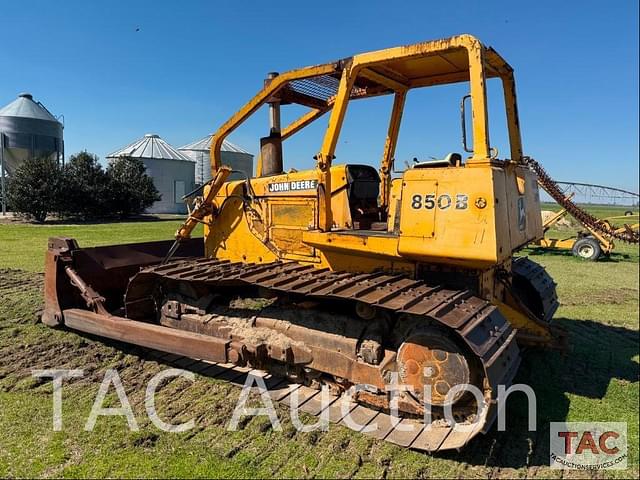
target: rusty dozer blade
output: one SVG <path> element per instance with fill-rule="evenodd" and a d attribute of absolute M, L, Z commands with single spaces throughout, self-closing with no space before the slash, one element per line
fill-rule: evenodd
<path fill-rule="evenodd" d="M 143 267 L 160 263 L 167 253 L 173 242 L 171 240 L 88 248 L 80 248 L 75 240 L 70 238 L 49 238 L 45 260 L 44 308 L 41 319 L 46 325 L 55 326 L 63 324 L 63 310 L 73 308 L 88 309 L 106 315 L 110 312 L 117 312 L 122 306 L 122 302 L 129 280 Z M 203 239 L 186 239 L 181 242 L 175 253 L 177 258 L 190 258 L 201 257 L 204 252 Z"/>

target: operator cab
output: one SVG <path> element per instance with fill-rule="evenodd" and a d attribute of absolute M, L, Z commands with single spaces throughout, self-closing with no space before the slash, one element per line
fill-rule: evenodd
<path fill-rule="evenodd" d="M 373 166 L 356 164 L 347 164 L 346 169 L 346 183 L 342 188 L 346 188 L 353 230 L 368 230 L 381 231 L 387 229 L 386 214 L 380 206 L 379 201 L 381 180 L 378 172 Z M 421 161 L 414 157 L 412 168 L 418 169 L 435 168 L 458 167 L 463 165 L 461 153 L 450 153 L 441 159 L 433 159 Z"/>
<path fill-rule="evenodd" d="M 382 213 L 378 202 L 380 189 L 380 179 L 378 171 L 370 165 L 346 165 L 346 186 L 350 213 L 354 230 L 382 230 L 386 229 L 386 222 L 383 223 Z"/>

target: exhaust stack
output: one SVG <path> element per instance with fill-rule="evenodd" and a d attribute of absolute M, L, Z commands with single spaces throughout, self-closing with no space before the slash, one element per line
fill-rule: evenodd
<path fill-rule="evenodd" d="M 283 173 L 283 161 L 280 114 L 280 99 L 274 98 L 269 103 L 269 121 L 270 133 L 268 137 L 262 137 L 260 140 L 260 149 L 262 168 L 262 176 L 266 176 L 275 175 Z M 278 72 L 270 72 L 265 81 L 266 85 L 278 76 Z"/>

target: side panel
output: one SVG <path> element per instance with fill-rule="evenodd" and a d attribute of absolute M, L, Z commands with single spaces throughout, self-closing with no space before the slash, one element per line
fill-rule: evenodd
<path fill-rule="evenodd" d="M 532 172 L 522 167 L 515 167 L 517 168 L 505 170 L 505 174 L 508 178 L 506 183 L 509 187 L 508 198 L 512 199 L 509 205 L 510 209 L 509 216 L 512 220 L 510 224 L 511 248 L 516 249 L 532 240 L 536 240 L 543 237 L 542 222 L 540 210 L 540 201 L 536 175 Z"/>
<path fill-rule="evenodd" d="M 313 257 L 316 249 L 302 242 L 302 233 L 315 224 L 316 201 L 311 199 L 297 199 L 293 198 L 286 200 L 269 200 L 269 237 L 285 259 L 297 260 L 301 257 Z"/>
<path fill-rule="evenodd" d="M 333 238 L 323 236 L 309 237 L 318 221 L 317 196 L 309 172 L 299 172 L 251 180 L 251 187 L 254 193 L 250 208 L 243 208 L 242 195 L 244 184 L 240 182 L 227 184 L 216 199 L 218 205 L 225 204 L 213 228 L 206 228 L 207 255 L 238 261 L 264 262 L 279 258 L 325 264 L 329 255 L 357 255 L 369 258 L 397 259 L 406 262 L 423 262 L 483 269 L 505 262 L 517 248 L 542 236 L 536 175 L 510 164 L 476 165 L 460 167 L 410 169 L 399 179 L 394 180 L 391 199 L 398 202 L 393 206 L 387 232 L 368 233 L 339 227 L 334 231 L 343 233 Z M 345 189 L 340 184 L 334 184 L 334 209 L 339 212 L 346 210 Z M 380 235 L 388 241 L 370 242 L 366 240 Z M 335 180 L 342 181 L 341 171 L 334 171 Z M 366 242 L 366 252 L 360 252 L 361 244 L 356 242 Z"/>
<path fill-rule="evenodd" d="M 526 244 L 541 238 L 543 234 L 538 185 L 536 175 L 532 172 L 522 167 L 511 166 L 495 173 L 496 195 L 505 199 L 502 206 L 496 205 L 496 228 L 498 233 L 497 238 L 506 240 L 501 243 L 502 250 L 513 251 L 518 249 Z"/>
<path fill-rule="evenodd" d="M 481 167 L 467 167 L 465 168 L 439 168 L 411 169 L 404 173 L 401 205 L 400 236 L 397 252 L 402 256 L 421 261 L 455 264 L 471 267 L 485 267 L 496 263 L 511 253 L 505 250 L 501 256 L 496 244 L 504 239 L 497 239 L 495 218 L 496 198 L 494 194 L 493 168 Z"/>
<path fill-rule="evenodd" d="M 436 216 L 438 213 L 436 202 L 438 198 L 447 198 L 438 196 L 438 180 L 435 178 L 426 178 L 403 182 L 403 192 L 404 200 L 401 204 L 401 225 L 400 250 L 404 249 L 402 244 L 412 237 L 420 239 L 429 239 L 435 237 L 436 223 Z"/>
<path fill-rule="evenodd" d="M 211 226 L 205 226 L 206 254 L 213 257 L 235 261 L 262 263 L 278 259 L 284 259 L 315 263 L 321 261 L 314 247 L 302 241 L 303 232 L 314 229 L 318 222 L 317 201 L 317 184 L 314 171 L 302 171 L 251 179 L 248 185 L 243 182 L 230 182 L 225 185 L 217 196 L 215 201 L 220 211 L 219 215 Z M 341 212 L 336 218 L 342 223 L 350 224 L 346 191 L 343 187 L 345 180 L 345 166 L 338 166 L 331 170 L 335 178 L 334 186 L 337 190 L 334 201 L 336 211 Z M 244 190 L 251 191 L 250 199 Z"/>
<path fill-rule="evenodd" d="M 253 262 L 261 263 L 276 260 L 276 254 L 260 239 L 266 236 L 266 226 L 256 218 L 248 219 L 245 214 L 242 197 L 243 184 L 234 182 L 225 185 L 215 200 L 219 210 L 219 215 L 211 225 L 205 224 L 204 230 L 205 236 L 205 256 L 234 261 Z M 264 217 L 262 205 L 258 204 L 253 207 Z M 211 222 L 211 218 L 207 217 L 204 221 Z"/>

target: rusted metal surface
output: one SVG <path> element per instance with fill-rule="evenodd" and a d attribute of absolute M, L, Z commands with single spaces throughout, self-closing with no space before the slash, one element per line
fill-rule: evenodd
<path fill-rule="evenodd" d="M 75 270 L 69 266 L 65 266 L 65 271 L 72 285 L 79 290 L 88 307 L 100 314 L 105 315 L 109 315 L 109 312 L 104 307 L 105 298 L 99 294 L 79 276 Z"/>
<path fill-rule="evenodd" d="M 64 277 L 63 269 L 72 262 L 71 252 L 79 247 L 75 240 L 66 238 L 50 238 L 48 242 L 48 248 L 45 254 L 45 274 L 44 297 L 44 308 L 41 318 L 42 322 L 49 326 L 55 327 L 61 325 L 62 321 L 62 309 L 59 299 L 59 294 L 66 296 L 73 293 L 68 281 L 63 281 L 61 277 Z"/>
<path fill-rule="evenodd" d="M 108 312 L 115 312 L 122 306 L 122 301 L 129 279 L 143 267 L 160 263 L 173 243 L 171 240 L 88 248 L 79 248 L 75 239 L 53 237 L 48 240 L 48 248 L 45 254 L 45 265 L 44 310 L 41 318 L 44 323 L 50 326 L 57 326 L 63 324 L 62 310 L 70 308 L 84 308 L 90 298 L 84 298 L 88 292 L 85 287 L 90 286 L 92 293 L 105 300 L 100 301 Z M 179 258 L 201 257 L 204 251 L 202 239 L 190 239 L 180 243 L 176 253 Z M 84 287 L 72 285 L 73 278 L 82 283 Z M 67 267 L 72 268 L 71 278 Z"/>
<path fill-rule="evenodd" d="M 479 432 L 483 419 L 475 424 L 459 423 L 450 425 L 442 421 L 425 424 L 421 419 L 408 417 L 400 413 L 397 417 L 378 408 L 373 408 L 353 402 L 351 397 L 347 394 L 338 395 L 330 393 L 323 393 L 319 390 L 295 383 L 260 370 L 239 367 L 228 364 L 196 360 L 152 350 L 147 354 L 161 362 L 196 372 L 204 376 L 227 381 L 240 387 L 246 382 L 248 374 L 263 378 L 269 395 L 272 400 L 292 408 L 296 406 L 300 410 L 312 416 L 319 417 L 324 413 L 331 423 L 339 425 L 372 437 L 380 441 L 385 441 L 418 451 L 433 452 L 461 448 Z M 260 390 L 254 387 L 255 394 Z"/>
<path fill-rule="evenodd" d="M 362 426 L 376 426 L 362 431 L 377 438 L 411 448 L 429 451 L 461 447 L 480 431 L 487 431 L 495 416 L 495 400 L 498 384 L 510 385 L 520 360 L 514 330 L 494 306 L 468 292 L 429 286 L 425 282 L 379 272 L 362 274 L 321 270 L 295 263 L 244 264 L 199 257 L 179 260 L 163 265 L 159 263 L 171 242 L 163 242 L 136 255 L 134 246 L 79 250 L 73 241 L 61 240 L 47 253 L 59 278 L 52 277 L 53 292 L 49 307 L 59 310 L 59 320 L 70 328 L 192 358 L 237 365 L 239 369 L 212 367 L 226 378 L 239 378 L 251 368 L 262 365 L 274 374 L 289 376 L 271 382 L 279 401 L 288 402 L 292 391 L 301 390 L 296 400 L 302 410 L 317 416 L 327 407 L 331 419 L 352 428 L 353 422 L 344 420 L 346 413 L 352 412 Z M 291 299 L 296 307 L 313 309 L 314 302 L 342 302 L 346 308 L 353 307 L 353 316 L 348 320 L 349 330 L 324 331 L 311 329 L 309 324 L 283 321 L 261 312 L 253 320 L 253 326 L 282 333 L 299 343 L 285 348 L 271 342 L 249 342 L 240 337 L 220 335 L 219 325 L 200 332 L 198 315 L 187 313 L 183 318 L 156 311 L 156 289 L 168 282 L 200 295 L 225 289 L 259 288 Z M 425 426 L 420 419 L 425 410 L 420 398 L 401 397 L 398 402 L 402 419 L 391 418 L 389 398 L 384 389 L 391 371 L 409 371 L 411 361 L 421 368 L 434 366 L 433 385 L 442 379 L 454 384 L 467 380 L 483 387 L 485 399 L 482 417 L 470 427 L 468 419 L 460 428 L 448 426 L 440 420 Z M 382 316 L 394 320 L 404 339 L 413 339 L 405 348 L 397 366 L 397 352 L 384 347 L 378 355 L 370 353 L 383 341 L 366 328 Z M 327 376 L 338 382 L 329 406 L 321 404 L 318 390 L 298 384 L 316 377 L 290 375 L 289 368 L 271 370 L 272 365 L 288 365 Z M 442 345 L 450 357 L 443 365 L 440 350 L 422 338 L 427 324 L 448 330 L 462 347 Z M 99 301 L 103 296 L 112 316 L 79 309 L 89 303 L 87 299 Z M 341 394 L 354 384 L 369 384 L 378 390 L 372 393 L 362 392 L 348 398 Z M 139 270 L 126 290 L 125 303 L 127 319 L 115 297 L 122 297 L 124 277 Z M 469 404 L 454 410 L 458 418 L 468 418 Z M 407 379 L 410 384 L 423 385 L 424 379 Z M 366 311 L 368 320 L 358 317 L 355 311 Z M 415 427 L 410 433 L 400 430 L 407 424 Z M 175 360 L 191 366 L 193 362 L 185 358 Z M 435 418 L 442 419 L 434 400 Z M 146 322 L 160 318 L 162 325 Z M 98 286 L 107 286 L 108 295 Z"/>
<path fill-rule="evenodd" d="M 227 362 L 228 358 L 227 352 L 230 342 L 219 339 L 215 337 L 169 328 L 158 325 L 135 321 L 131 321 L 125 318 L 113 316 L 109 317 L 85 310 L 77 309 L 69 309 L 63 311 L 65 326 L 70 328 L 92 334 L 163 351 L 174 354 L 191 356 L 210 361 Z"/>
<path fill-rule="evenodd" d="M 151 318 L 158 313 L 151 308 L 158 302 L 154 295 L 159 282 L 181 282 L 213 291 L 217 288 L 255 286 L 311 301 L 315 299 L 324 301 L 361 302 L 381 311 L 407 320 L 398 320 L 397 326 L 408 328 L 407 335 L 413 331 L 419 332 L 422 324 L 434 323 L 450 329 L 478 361 L 490 388 L 492 397 L 497 393 L 497 384 L 509 384 L 520 360 L 518 348 L 515 342 L 515 332 L 497 309 L 488 302 L 473 296 L 469 291 L 450 290 L 431 286 L 422 281 L 408 279 L 402 275 L 389 275 L 382 273 L 364 274 L 324 271 L 295 263 L 244 264 L 208 259 L 198 259 L 145 268 L 130 283 L 124 300 L 128 318 Z M 318 349 L 313 351 L 314 367 L 321 371 L 346 379 L 352 379 L 354 365 L 366 365 L 367 369 L 357 381 L 379 385 L 380 381 L 376 380 L 380 368 L 372 369 L 370 365 L 356 362 L 345 355 L 336 355 L 336 349 Z"/>
<path fill-rule="evenodd" d="M 193 207 L 184 223 L 177 230 L 175 236 L 175 240 L 164 256 L 162 263 L 168 262 L 177 252 L 181 244 L 190 239 L 193 231 L 199 223 L 204 223 L 204 217 L 213 213 L 213 200 L 224 184 L 231 173 L 231 168 L 222 165 L 215 173 L 212 179 L 208 184 L 204 186 L 204 194 L 196 198 Z"/>
<path fill-rule="evenodd" d="M 471 380 L 471 372 L 467 361 L 458 347 L 439 332 L 421 332 L 405 340 L 397 353 L 397 361 L 402 384 L 413 386 L 421 401 L 426 383 L 431 386 L 431 404 L 440 406 L 444 405 L 446 395 L 453 386 L 460 384 L 469 384 Z M 462 396 L 463 392 L 458 392 L 451 401 L 456 401 Z"/>

